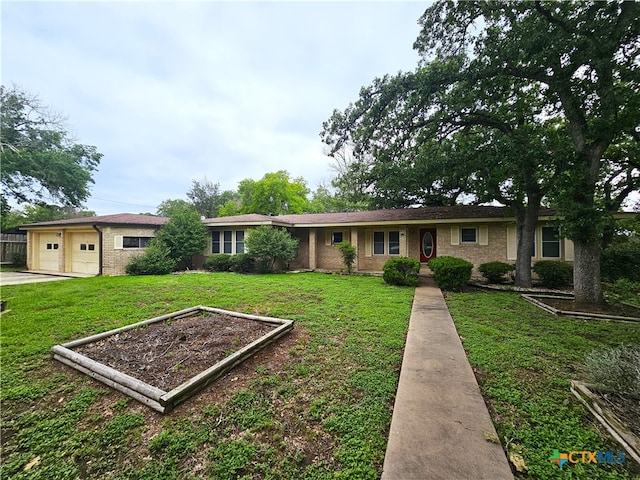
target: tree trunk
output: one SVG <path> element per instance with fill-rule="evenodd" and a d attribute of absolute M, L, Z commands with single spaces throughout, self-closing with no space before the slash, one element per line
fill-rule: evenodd
<path fill-rule="evenodd" d="M 591 305 L 597 305 L 603 303 L 603 298 L 600 271 L 600 260 L 601 246 L 598 240 L 585 241 L 578 238 L 574 238 L 574 274 L 573 272 L 575 300 L 576 304 Z"/>
<path fill-rule="evenodd" d="M 540 207 L 539 201 L 534 201 L 529 203 L 526 207 L 514 208 L 516 212 L 517 250 L 515 286 L 532 287 L 531 266 L 531 261 L 534 251 L 535 232 L 537 224 Z"/>

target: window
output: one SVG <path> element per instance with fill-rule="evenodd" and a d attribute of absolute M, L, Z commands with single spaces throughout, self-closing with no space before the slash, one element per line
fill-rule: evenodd
<path fill-rule="evenodd" d="M 560 243 L 559 232 L 558 228 L 554 227 L 542 227 L 541 230 L 542 258 L 560 258 Z"/>
<path fill-rule="evenodd" d="M 212 254 L 219 254 L 221 253 L 220 244 L 220 231 L 212 231 Z"/>
<path fill-rule="evenodd" d="M 91 251 L 95 251 L 95 244 L 88 244 L 88 250 Z"/>
<path fill-rule="evenodd" d="M 228 254 L 232 254 L 232 231 L 224 231 L 223 234 L 223 253 Z"/>
<path fill-rule="evenodd" d="M 87 250 L 87 245 L 85 244 L 80 244 L 80 250 L 83 251 Z"/>
<path fill-rule="evenodd" d="M 245 234 L 245 230 L 238 230 L 234 231 L 230 230 L 220 231 L 215 230 L 211 232 L 212 244 L 211 254 L 238 254 L 245 253 L 245 248 L 244 244 Z"/>
<path fill-rule="evenodd" d="M 52 249 L 57 250 L 58 248 L 58 244 L 56 243 L 47 243 L 46 248 L 47 250 L 51 250 Z"/>
<path fill-rule="evenodd" d="M 123 236 L 123 248 L 145 248 L 148 244 L 152 237 L 135 237 Z"/>
<path fill-rule="evenodd" d="M 373 255 L 384 255 L 385 251 L 385 236 L 384 232 L 373 232 Z"/>
<path fill-rule="evenodd" d="M 465 244 L 477 243 L 477 227 L 461 227 L 460 232 L 461 243 Z"/>
<path fill-rule="evenodd" d="M 343 241 L 343 232 L 341 231 L 336 231 L 332 232 L 332 245 L 336 245 L 342 243 Z"/>
<path fill-rule="evenodd" d="M 244 232 L 243 230 L 239 230 L 234 233 L 236 233 L 235 244 L 236 247 L 235 252 L 237 254 L 243 254 L 244 252 Z"/>
<path fill-rule="evenodd" d="M 372 248 L 373 255 L 400 255 L 400 239 L 401 235 L 400 231 L 397 230 L 393 231 L 373 231 L 373 243 L 368 245 L 367 249 Z"/>
<path fill-rule="evenodd" d="M 390 231 L 388 233 L 389 239 L 388 244 L 389 242 L 389 255 L 400 255 L 400 231 Z"/>

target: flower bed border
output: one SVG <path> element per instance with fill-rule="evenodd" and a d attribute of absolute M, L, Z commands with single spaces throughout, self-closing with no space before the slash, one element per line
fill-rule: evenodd
<path fill-rule="evenodd" d="M 195 306 L 112 330 L 52 347 L 53 358 L 100 381 L 109 386 L 122 392 L 161 413 L 167 413 L 198 391 L 253 355 L 292 330 L 295 322 L 290 320 L 246 314 L 203 306 Z M 168 392 L 119 371 L 72 350 L 75 347 L 87 344 L 130 330 L 171 319 L 177 319 L 192 315 L 199 312 L 208 312 L 251 320 L 277 326 L 275 329 L 244 347 Z"/>
<path fill-rule="evenodd" d="M 640 465 L 640 439 L 626 427 L 624 423 L 609 409 L 599 403 L 596 395 L 591 391 L 590 386 L 576 380 L 572 380 L 570 390 L 588 409 L 594 416 L 606 429 L 611 435 L 625 450 L 628 455 Z"/>
<path fill-rule="evenodd" d="M 636 317 L 630 317 L 610 315 L 594 313 L 580 312 L 560 310 L 546 304 L 537 298 L 546 298 L 567 300 L 568 296 L 548 295 L 540 295 L 522 294 L 521 297 L 525 300 L 552 314 L 560 316 L 569 316 L 584 319 L 613 320 L 613 321 L 640 322 L 640 318 Z"/>

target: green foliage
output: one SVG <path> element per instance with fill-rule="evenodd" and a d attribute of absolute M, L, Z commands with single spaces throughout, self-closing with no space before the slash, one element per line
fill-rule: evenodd
<path fill-rule="evenodd" d="M 447 290 L 459 290 L 468 284 L 471 278 L 471 274 L 473 267 L 472 263 L 458 257 L 442 256 L 429 261 L 428 266 L 432 270 L 434 279 L 440 288 Z"/>
<path fill-rule="evenodd" d="M 561 288 L 569 286 L 571 284 L 573 276 L 573 269 L 571 265 L 565 262 L 553 260 L 546 260 L 544 261 L 540 261 L 534 264 L 533 270 L 538 276 L 542 285 L 547 288 Z"/>
<path fill-rule="evenodd" d="M 245 240 L 245 245 L 249 254 L 256 260 L 258 271 L 262 273 L 267 273 L 272 271 L 277 260 L 286 266 L 296 258 L 299 240 L 292 237 L 288 230 L 264 225 L 248 231 Z"/>
<path fill-rule="evenodd" d="M 255 267 L 255 260 L 250 254 L 237 254 L 235 255 L 219 254 L 210 255 L 205 262 L 204 267 L 205 270 L 216 272 L 226 272 L 231 271 L 237 273 L 249 273 L 254 271 Z"/>
<path fill-rule="evenodd" d="M 503 262 L 495 261 L 493 262 L 484 263 L 480 265 L 479 270 L 487 280 L 490 283 L 501 283 L 505 280 L 504 276 L 508 273 L 513 271 L 514 266 Z"/>
<path fill-rule="evenodd" d="M 621 345 L 617 347 L 594 351 L 588 354 L 585 359 L 585 369 L 586 381 L 598 387 L 627 395 L 632 395 L 640 398 L 640 346 Z"/>
<path fill-rule="evenodd" d="M 605 297 L 607 301 L 614 304 L 617 303 L 627 303 L 638 306 L 640 309 L 640 282 L 634 282 L 625 278 L 621 278 L 610 284 L 606 285 L 605 293 Z"/>
<path fill-rule="evenodd" d="M 230 271 L 237 273 L 252 273 L 255 269 L 255 261 L 253 257 L 249 254 L 237 254 L 231 257 Z"/>
<path fill-rule="evenodd" d="M 32 205 L 26 204 L 20 209 L 7 209 L 3 204 L 2 215 L 2 230 L 5 231 L 25 224 L 65 219 L 96 216 L 95 212 L 71 206 L 43 205 Z"/>
<path fill-rule="evenodd" d="M 228 191 L 220 192 L 220 184 L 211 182 L 205 176 L 202 181 L 193 180 L 191 188 L 186 194 L 190 201 L 190 204 L 193 209 L 206 218 L 213 218 L 218 217 L 220 209 L 225 203 L 232 200 L 238 196 L 237 192 Z"/>
<path fill-rule="evenodd" d="M 27 265 L 27 257 L 26 253 L 20 253 L 22 252 L 18 253 L 14 253 L 11 258 L 12 260 L 12 265 L 18 267 L 23 267 Z"/>
<path fill-rule="evenodd" d="M 232 262 L 232 256 L 225 254 L 215 254 L 207 257 L 207 258 L 204 264 L 204 269 L 209 271 L 220 272 L 225 272 L 230 270 Z"/>
<path fill-rule="evenodd" d="M 181 199 L 173 200 L 175 199 L 167 199 L 162 202 L 157 208 L 157 215 L 167 217 L 173 217 L 185 211 L 195 211 L 192 205 L 186 201 Z"/>
<path fill-rule="evenodd" d="M 99 164 L 102 154 L 98 153 L 96 147 L 72 142 L 62 120 L 39 102 L 38 98 L 16 88 L 0 87 L 1 120 L 0 131 L 0 145 L 2 152 L 2 168 L 0 174 L 2 189 L 2 196 L 23 203 L 39 204 L 51 200 L 56 203 L 78 207 L 90 196 L 89 185 L 94 182 L 92 176 Z"/>
<path fill-rule="evenodd" d="M 625 279 L 633 281 L 640 282 L 640 241 L 636 240 L 629 240 L 629 241 L 613 244 L 603 250 L 601 258 L 601 270 L 602 278 L 609 281 L 615 281 L 619 279 Z"/>
<path fill-rule="evenodd" d="M 405 257 L 390 258 L 383 266 L 383 279 L 387 284 L 409 286 L 416 287 L 419 283 L 420 262 L 416 259 Z"/>
<path fill-rule="evenodd" d="M 153 239 L 147 246 L 143 253 L 132 256 L 126 266 L 124 271 L 129 275 L 164 275 L 172 272 L 176 267 L 176 261 L 171 256 L 170 248 L 161 241 L 157 239 Z"/>
<path fill-rule="evenodd" d="M 306 196 L 309 192 L 304 179 L 300 178 L 291 179 L 287 171 L 282 170 L 277 172 L 265 174 L 262 179 L 255 181 L 251 179 L 243 180 L 239 183 L 238 192 L 241 198 L 241 204 L 240 213 L 257 213 L 267 215 L 298 214 L 308 211 L 309 202 Z M 225 213 L 229 207 L 225 205 Z"/>
<path fill-rule="evenodd" d="M 156 238 L 161 241 L 169 248 L 171 257 L 180 265 L 190 268 L 192 267 L 192 257 L 203 252 L 207 245 L 208 240 L 206 227 L 202 222 L 198 213 L 192 210 L 180 210 L 174 214 L 167 223 L 164 224 L 156 234 Z"/>
<path fill-rule="evenodd" d="M 357 256 L 356 249 L 349 241 L 344 241 L 336 245 L 341 255 L 346 269 L 348 274 L 351 274 L 353 270 L 353 266 Z"/>

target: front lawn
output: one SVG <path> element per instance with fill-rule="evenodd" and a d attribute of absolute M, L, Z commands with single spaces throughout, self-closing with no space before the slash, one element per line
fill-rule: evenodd
<path fill-rule="evenodd" d="M 379 277 L 350 277 L 314 273 L 278 275 L 191 274 L 156 277 L 101 277 L 2 287 L 2 296 L 11 311 L 0 316 L 2 367 L 1 386 L 2 456 L 0 478 L 58 479 L 75 478 L 164 479 L 178 478 L 373 479 L 380 476 L 414 289 L 388 286 Z M 528 470 L 518 477 L 530 479 L 636 479 L 639 471 L 629 460 L 623 465 L 568 464 L 561 469 L 550 461 L 555 449 L 565 453 L 572 451 L 618 450 L 569 391 L 569 379 L 577 378 L 585 353 L 607 346 L 640 343 L 640 324 L 587 321 L 553 316 L 509 293 L 446 293 L 447 302 L 491 412 L 502 444 L 521 456 Z M 50 359 L 52 345 L 199 304 L 296 320 L 294 332 L 164 416 Z"/>
<path fill-rule="evenodd" d="M 2 296 L 11 311 L 1 317 L 2 379 L 2 478 L 40 478 L 45 479 L 98 478 L 146 479 L 197 478 L 233 479 L 240 478 L 332 478 L 375 479 L 381 472 L 414 289 L 388 286 L 380 278 L 314 274 L 244 276 L 232 274 L 187 274 L 156 277 L 102 277 L 3 287 Z M 50 359 L 52 345 L 199 304 L 244 312 L 296 320 L 294 332 L 164 416 Z"/>
<path fill-rule="evenodd" d="M 469 293 L 446 293 L 446 300 L 471 364 L 475 371 L 502 444 L 508 444 L 509 451 L 521 455 L 527 468 L 521 478 L 542 479 L 570 478 L 575 479 L 616 479 L 639 478 L 640 470 L 629 457 L 623 465 L 585 463 L 567 464 L 562 469 L 550 461 L 555 449 L 564 454 L 573 451 L 611 451 L 615 454 L 620 450 L 619 446 L 608 439 L 595 420 L 569 391 L 570 379 L 580 379 L 580 370 L 586 354 L 594 350 L 622 344 L 640 345 L 640 324 L 571 319 L 567 317 L 557 317 L 523 301 L 516 293 L 473 292 Z"/>

